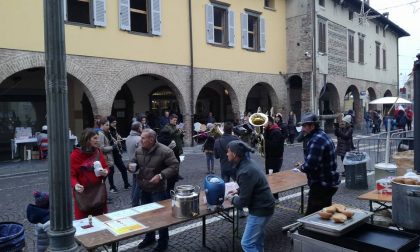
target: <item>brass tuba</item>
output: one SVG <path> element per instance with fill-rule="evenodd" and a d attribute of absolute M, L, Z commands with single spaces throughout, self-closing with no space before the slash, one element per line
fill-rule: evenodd
<path fill-rule="evenodd" d="M 263 130 L 264 132 L 264 125 L 267 124 L 268 120 L 268 116 L 262 113 L 257 112 L 257 113 L 252 114 L 249 118 L 249 123 L 255 127 L 256 136 L 255 136 L 257 140 L 257 146 L 258 151 L 263 158 L 265 155 L 265 144 Z"/>

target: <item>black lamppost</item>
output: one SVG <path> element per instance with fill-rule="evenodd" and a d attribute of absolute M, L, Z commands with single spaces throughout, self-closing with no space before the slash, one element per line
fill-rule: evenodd
<path fill-rule="evenodd" d="M 67 99 L 68 95 L 66 65 L 63 10 L 63 1 L 59 0 L 44 0 L 44 28 L 45 50 L 45 83 L 47 103 L 47 115 L 49 146 L 48 159 L 50 203 L 50 231 L 48 232 L 50 242 L 48 251 L 66 252 L 79 251 L 74 239 L 75 229 L 72 225 L 72 202 L 70 186 L 69 152 L 68 103 Z"/>
<path fill-rule="evenodd" d="M 413 74 L 414 80 L 413 82 L 414 98 L 414 139 L 420 139 L 420 128 L 416 127 L 417 122 L 420 126 L 420 71 L 420 53 L 416 55 L 417 59 L 414 63 Z M 418 173 L 420 173 L 420 141 L 414 141 L 414 166 Z"/>

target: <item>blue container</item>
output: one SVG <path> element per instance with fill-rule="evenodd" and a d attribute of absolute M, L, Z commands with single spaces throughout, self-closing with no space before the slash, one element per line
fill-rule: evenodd
<path fill-rule="evenodd" d="M 3 222 L 1 223 L 0 224 L 0 251 L 5 252 L 13 252 L 22 251 L 22 250 L 25 246 L 25 242 L 24 229 L 23 225 L 18 223 L 12 222 Z"/>
<path fill-rule="evenodd" d="M 223 180 L 223 179 L 214 175 L 207 175 L 204 182 L 204 189 L 206 194 L 207 204 L 213 206 L 220 206 L 222 205 L 224 201 L 225 191 L 225 184 Z"/>

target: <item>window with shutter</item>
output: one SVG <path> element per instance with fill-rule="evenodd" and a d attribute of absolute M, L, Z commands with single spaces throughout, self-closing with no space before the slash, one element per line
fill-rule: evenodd
<path fill-rule="evenodd" d="M 67 9 L 67 21 L 70 22 L 86 24 L 92 24 L 93 17 L 91 17 L 91 13 L 93 13 L 93 11 L 91 11 L 91 1 L 89 0 L 81 0 L 77 1 L 73 0 L 63 0 L 66 1 L 65 7 L 66 5 Z"/>
<path fill-rule="evenodd" d="M 228 13 L 228 29 L 229 33 L 228 37 L 229 41 L 228 43 L 229 47 L 234 47 L 235 41 L 235 27 L 234 22 L 235 24 L 234 12 L 231 10 L 229 10 Z"/>
<path fill-rule="evenodd" d="M 151 20 L 152 26 L 151 24 L 152 30 L 152 34 L 155 35 L 161 35 L 162 31 L 161 26 L 161 1 L 159 0 L 151 0 Z"/>
<path fill-rule="evenodd" d="M 206 7 L 206 30 L 207 42 L 210 43 L 214 43 L 214 10 L 213 5 L 209 4 L 207 4 Z"/>
<path fill-rule="evenodd" d="M 95 0 L 93 1 L 94 25 L 99 26 L 105 27 L 106 25 L 106 0 Z"/>
<path fill-rule="evenodd" d="M 383 68 L 385 71 L 386 67 L 386 49 L 384 49 L 382 50 L 383 54 Z"/>
<path fill-rule="evenodd" d="M 359 35 L 359 64 L 364 64 L 364 35 L 360 34 Z"/>
<path fill-rule="evenodd" d="M 348 49 L 349 47 L 348 56 L 348 60 L 353 62 L 354 60 L 354 32 L 350 31 L 348 33 Z"/>
<path fill-rule="evenodd" d="M 119 13 L 120 29 L 135 32 L 142 33 L 146 33 L 156 35 L 162 35 L 161 12 L 161 0 L 119 0 Z"/>
<path fill-rule="evenodd" d="M 207 42 L 211 44 L 215 44 L 223 46 L 227 46 L 234 47 L 234 15 L 233 11 L 228 10 L 228 6 L 220 4 L 206 4 L 206 26 Z"/>
<path fill-rule="evenodd" d="M 119 0 L 119 17 L 120 29 L 129 31 L 131 30 L 130 15 L 130 0 Z"/>
<path fill-rule="evenodd" d="M 242 48 L 248 49 L 249 48 L 248 37 L 248 14 L 246 13 L 241 13 L 241 24 L 242 42 Z"/>
<path fill-rule="evenodd" d="M 326 43 L 327 38 L 326 37 L 326 21 L 322 19 L 321 18 L 318 22 L 318 51 L 321 53 L 325 53 L 327 52 Z"/>
<path fill-rule="evenodd" d="M 375 42 L 376 48 L 376 68 L 379 69 L 380 69 L 380 44 L 379 42 Z"/>
<path fill-rule="evenodd" d="M 259 50 L 262 51 L 266 51 L 266 35 L 265 22 L 265 18 L 261 17 L 259 19 L 259 38 Z"/>

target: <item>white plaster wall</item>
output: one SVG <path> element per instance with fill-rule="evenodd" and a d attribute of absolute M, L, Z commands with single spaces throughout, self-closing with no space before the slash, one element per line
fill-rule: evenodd
<path fill-rule="evenodd" d="M 336 23 L 346 27 L 355 32 L 354 45 L 355 62 L 351 62 L 347 61 L 347 77 L 388 84 L 396 84 L 398 75 L 397 62 L 398 58 L 397 53 L 397 37 L 389 30 L 386 31 L 385 39 L 382 33 L 384 24 L 379 24 L 380 28 L 379 34 L 376 34 L 376 24 L 374 20 L 369 22 L 369 24 L 365 26 L 360 26 L 355 12 L 353 21 L 348 19 L 348 13 L 349 9 L 336 4 L 332 1 L 327 0 L 325 3 L 325 8 L 317 6 L 317 14 Z M 358 64 L 358 57 L 359 50 L 358 46 L 358 33 L 361 33 L 365 35 L 364 58 L 364 64 Z M 376 46 L 375 41 L 381 42 L 381 56 L 380 63 L 381 69 L 376 69 Z M 387 68 L 386 70 L 382 69 L 382 48 L 386 48 L 386 58 Z M 320 64 L 325 64 L 324 59 L 319 59 Z M 353 10 L 356 12 L 360 12 L 360 10 Z"/>

